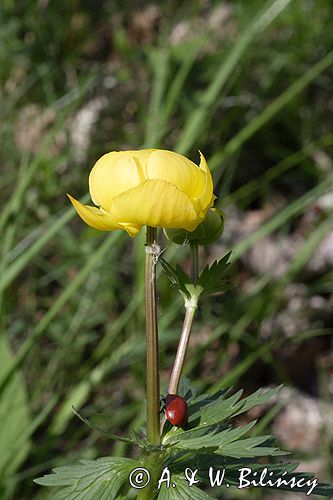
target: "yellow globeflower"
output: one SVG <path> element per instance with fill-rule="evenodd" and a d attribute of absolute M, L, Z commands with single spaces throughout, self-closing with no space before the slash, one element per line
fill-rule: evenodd
<path fill-rule="evenodd" d="M 101 157 L 94 166 L 89 177 L 89 188 L 92 200 L 98 208 L 82 204 L 69 195 L 71 201 L 77 212 L 86 223 L 96 229 L 107 231 L 123 229 L 132 237 L 137 235 L 143 225 L 168 228 L 182 228 L 192 232 L 204 218 L 209 208 L 213 205 L 214 199 L 212 178 L 205 159 L 200 152 L 201 161 L 199 166 L 183 156 L 171 151 L 155 149 L 120 151 L 110 152 Z"/>

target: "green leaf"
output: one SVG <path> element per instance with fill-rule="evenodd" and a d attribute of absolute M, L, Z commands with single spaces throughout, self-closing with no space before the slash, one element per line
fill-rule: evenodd
<path fill-rule="evenodd" d="M 272 441 L 271 436 L 260 436 L 258 437 L 250 437 L 245 439 L 234 441 L 226 445 L 223 445 L 215 452 L 221 455 L 236 458 L 248 458 L 260 456 L 273 456 L 286 455 L 287 452 L 282 451 L 275 447 L 267 446 L 260 446 L 265 443 L 269 445 Z"/>
<path fill-rule="evenodd" d="M 79 465 L 58 467 L 53 470 L 53 474 L 47 475 L 33 481 L 40 485 L 54 487 L 64 487 L 53 496 L 53 500 L 111 500 L 117 498 L 118 490 L 128 481 L 129 473 L 141 464 L 133 459 L 104 457 L 96 460 L 81 460 Z"/>
<path fill-rule="evenodd" d="M 218 261 L 214 261 L 211 266 L 207 265 L 202 272 L 199 278 L 198 282 L 198 286 L 201 286 L 203 290 L 201 295 L 209 295 L 213 293 L 224 291 L 229 286 L 228 281 L 226 275 L 226 270 L 230 264 L 228 261 L 231 254 L 230 250 L 223 258 Z"/>
<path fill-rule="evenodd" d="M 215 441 L 220 450 L 228 445 L 233 442 L 239 440 L 239 438 L 245 435 L 255 424 L 257 420 L 255 420 L 241 427 L 232 428 L 228 428 L 219 433 L 214 436 Z"/>
<path fill-rule="evenodd" d="M 279 393 L 283 386 L 284 385 L 279 385 L 279 386 L 265 390 L 261 388 L 254 393 L 247 397 L 242 400 L 243 405 L 237 412 L 233 414 L 233 418 L 234 417 L 256 406 L 264 404 L 271 400 L 275 396 Z"/>
<path fill-rule="evenodd" d="M 214 395 L 202 401 L 194 401 L 190 408 L 190 412 L 189 423 L 194 422 L 199 419 L 198 426 L 201 427 L 210 425 L 220 423 L 228 418 L 234 417 L 258 405 L 264 404 L 274 397 L 280 390 L 282 386 L 266 390 L 260 389 L 249 396 L 241 400 L 242 390 L 225 399 L 226 393 L 215 393 L 218 394 L 222 394 L 218 397 Z"/>
<path fill-rule="evenodd" d="M 187 287 L 192 284 L 190 277 L 184 272 L 182 270 L 178 265 L 174 268 L 164 259 L 161 257 L 159 257 L 159 261 L 164 271 L 168 277 L 171 282 L 171 287 L 175 288 L 181 292 L 185 299 L 192 297 Z"/>
<path fill-rule="evenodd" d="M 239 439 L 243 436 L 253 427 L 256 422 L 254 421 L 242 427 L 224 429 L 219 433 L 215 428 L 204 434 L 198 435 L 184 432 L 177 435 L 174 440 L 173 450 L 178 449 L 189 451 L 195 451 L 193 450 L 204 451 L 219 454 L 225 457 L 242 458 L 249 458 L 259 456 L 268 456 L 285 455 L 286 453 L 275 447 L 267 446 L 261 446 L 263 443 L 270 444 L 271 438 L 270 436 L 249 437 L 244 439 Z"/>
<path fill-rule="evenodd" d="M 210 431 L 206 428 L 206 432 L 202 434 L 203 429 L 200 428 L 193 431 L 185 431 L 177 435 L 176 439 L 175 448 L 191 449 L 214 448 L 220 448 L 237 440 L 251 429 L 255 423 L 254 421 L 242 427 L 238 427 L 234 429 L 230 428 L 227 428 L 219 432 L 217 427 L 212 428 Z M 201 435 L 196 433 L 201 432 Z"/>
<path fill-rule="evenodd" d="M 163 444 L 173 444 L 173 448 L 177 449 L 177 448 L 185 450 L 202 450 L 207 448 L 212 449 L 216 448 L 216 444 L 214 442 L 214 437 L 216 434 L 215 430 L 208 431 L 208 429 L 204 434 L 200 435 L 189 433 L 187 436 L 186 432 L 180 432 L 176 435 L 172 441 L 164 440 Z"/>
<path fill-rule="evenodd" d="M 163 445 L 167 444 L 171 444 L 173 445 L 183 440 L 187 440 L 189 441 L 194 440 L 203 436 L 207 437 L 208 435 L 212 435 L 212 427 L 197 427 L 193 429 L 189 430 L 177 429 L 173 426 L 170 431 L 166 434 L 163 440 Z"/>
<path fill-rule="evenodd" d="M 205 500 L 213 497 L 204 492 L 194 485 L 190 486 L 188 482 L 184 476 L 178 475 L 171 475 L 172 486 L 168 487 L 163 482 L 158 496 L 158 500 L 189 500 L 187 499 L 196 500 Z"/>
<path fill-rule="evenodd" d="M 190 412 L 189 422 L 193 422 L 199 418 L 199 427 L 220 423 L 229 417 L 235 414 L 238 409 L 245 403 L 239 400 L 242 394 L 242 389 L 236 393 L 228 398 L 224 400 L 225 392 L 217 399 L 214 398 L 212 402 L 210 398 L 203 402 L 199 402 L 193 405 L 194 412 Z"/>
<path fill-rule="evenodd" d="M 159 259 L 162 267 L 172 284 L 171 286 L 179 290 L 182 294 L 184 298 L 199 297 L 201 295 L 207 295 L 225 290 L 229 285 L 225 272 L 229 265 L 228 261 L 231 254 L 231 250 L 223 258 L 218 261 L 215 261 L 211 266 L 207 265 L 202 272 L 196 285 L 193 284 L 190 277 L 177 265 L 175 269 L 166 261 L 161 256 Z"/>

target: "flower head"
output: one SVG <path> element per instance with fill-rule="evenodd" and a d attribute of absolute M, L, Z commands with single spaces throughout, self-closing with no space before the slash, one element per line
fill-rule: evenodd
<path fill-rule="evenodd" d="M 181 245 L 185 244 L 187 242 L 195 241 L 200 245 L 209 245 L 217 241 L 222 235 L 224 228 L 224 216 L 222 211 L 217 208 L 210 208 L 207 213 L 205 218 L 197 227 L 194 231 L 190 232 L 183 229 L 177 229 L 173 228 L 164 230 L 166 237 L 175 243 Z"/>
<path fill-rule="evenodd" d="M 106 154 L 99 159 L 91 171 L 89 178 L 89 188 L 92 200 L 97 207 L 83 205 L 68 194 L 71 201 L 81 218 L 89 225 L 97 229 L 107 231 L 120 229 L 126 230 L 130 236 L 136 236 L 143 225 L 168 228 L 182 228 L 192 232 L 204 218 L 209 208 L 213 205 L 214 199 L 212 178 L 205 159 L 200 152 L 201 161 L 199 166 L 180 154 L 171 151 L 155 149 L 143 149 L 145 150 L 117 151 Z"/>

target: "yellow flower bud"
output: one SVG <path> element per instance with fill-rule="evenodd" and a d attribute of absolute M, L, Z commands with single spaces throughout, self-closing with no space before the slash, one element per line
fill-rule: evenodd
<path fill-rule="evenodd" d="M 168 228 L 182 228 L 193 232 L 204 218 L 209 208 L 213 205 L 214 199 L 212 178 L 205 159 L 200 152 L 201 161 L 199 166 L 183 156 L 171 151 L 155 149 L 144 149 L 146 150 L 117 151 L 106 154 L 99 159 L 91 171 L 89 178 L 89 188 L 92 200 L 97 207 L 84 205 L 68 195 L 79 216 L 89 225 L 97 229 L 107 231 L 119 229 L 126 230 L 130 236 L 136 236 L 143 225 Z"/>
<path fill-rule="evenodd" d="M 217 208 L 210 208 L 205 218 L 192 233 L 182 229 L 165 229 L 164 232 L 168 239 L 179 245 L 192 241 L 196 241 L 200 245 L 208 245 L 218 240 L 222 234 L 224 229 L 224 219 L 223 212 Z"/>

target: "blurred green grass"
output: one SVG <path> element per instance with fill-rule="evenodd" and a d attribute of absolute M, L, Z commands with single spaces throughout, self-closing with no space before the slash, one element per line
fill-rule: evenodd
<path fill-rule="evenodd" d="M 144 318 L 142 282 L 143 270 L 143 234 L 131 242 L 124 234 L 100 234 L 82 224 L 67 203 L 66 191 L 79 198 L 86 193 L 88 173 L 98 157 L 108 150 L 145 147 L 171 148 L 197 159 L 197 148 L 203 151 L 213 171 L 218 203 L 226 212 L 226 232 L 220 243 L 201 253 L 202 264 L 233 248 L 233 289 L 224 296 L 202 304 L 185 371 L 197 387 L 208 389 L 232 384 L 250 391 L 263 385 L 284 383 L 307 392 L 319 400 L 330 399 L 332 307 L 332 264 L 308 266 L 332 229 L 332 204 L 322 202 L 324 195 L 332 191 L 332 35 L 333 6 L 325 0 L 296 0 L 212 2 L 163 2 L 134 4 L 103 1 L 98 4 L 92 2 L 4 1 L 1 10 L 2 41 L 0 50 L 1 118 L 0 304 L 4 359 L 0 375 L 1 406 L 0 463 L 9 464 L 17 453 L 17 446 L 1 446 L 10 423 L 21 430 L 22 456 L 12 468 L 1 467 L 0 492 L 4 499 L 47 498 L 48 493 L 33 486 L 32 479 L 51 467 L 85 457 L 132 452 L 124 444 L 112 445 L 73 418 L 72 404 L 91 415 L 99 414 L 112 433 L 144 424 Z M 166 385 L 182 320 L 182 303 L 161 274 L 159 283 L 162 384 Z M 295 316 L 288 319 L 296 333 L 288 337 L 278 320 L 288 307 L 287 291 L 304 285 L 306 301 L 321 298 L 331 310 L 319 310 L 304 323 Z M 270 268 L 252 264 L 255 251 L 265 261 L 268 240 L 288 245 L 286 263 L 276 277 Z M 332 480 L 330 449 L 326 432 L 321 449 L 323 479 Z M 176 249 L 163 240 L 167 258 L 188 264 L 187 249 Z M 7 404 L 13 392 L 18 391 L 22 414 Z M 310 348 L 313 356 L 308 366 L 298 360 Z"/>

